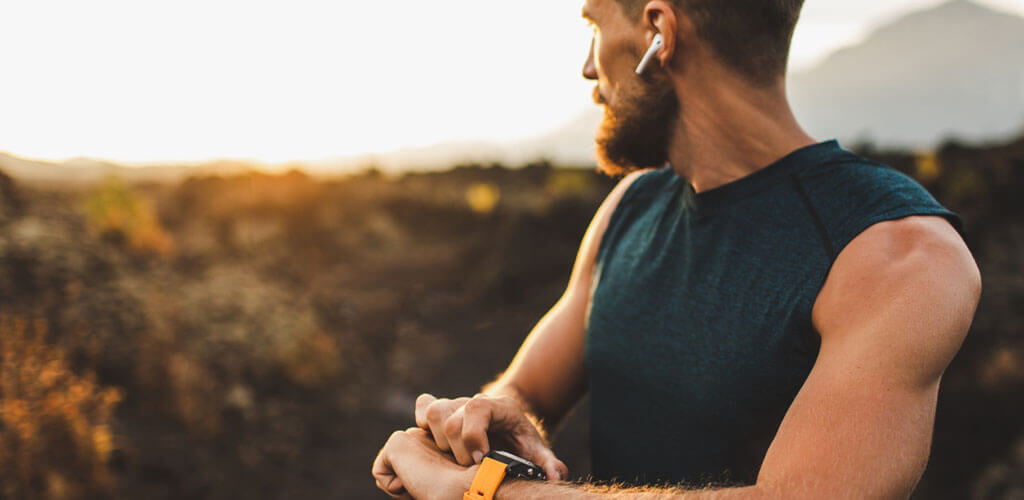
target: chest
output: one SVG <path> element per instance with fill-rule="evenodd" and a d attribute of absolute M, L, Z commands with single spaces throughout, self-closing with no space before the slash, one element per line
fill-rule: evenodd
<path fill-rule="evenodd" d="M 810 311 L 828 263 L 813 230 L 805 233 L 801 224 L 774 224 L 725 216 L 713 220 L 640 218 L 627 227 L 619 228 L 597 262 L 586 329 L 585 358 L 595 399 L 607 395 L 619 398 L 637 398 L 636 405 L 655 398 L 686 402 L 691 417 L 694 402 L 707 410 L 707 419 L 738 404 L 736 411 L 753 411 L 760 407 L 777 406 L 779 398 L 791 398 L 810 370 L 817 352 L 816 335 L 810 321 Z"/>

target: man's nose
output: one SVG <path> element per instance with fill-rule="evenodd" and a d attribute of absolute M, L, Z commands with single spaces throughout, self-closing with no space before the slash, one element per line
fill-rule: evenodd
<path fill-rule="evenodd" d="M 591 45 L 589 50 L 588 57 L 583 68 L 583 72 L 582 73 L 584 78 L 590 80 L 597 80 L 598 78 L 596 67 L 594 59 L 594 40 L 592 39 Z"/>

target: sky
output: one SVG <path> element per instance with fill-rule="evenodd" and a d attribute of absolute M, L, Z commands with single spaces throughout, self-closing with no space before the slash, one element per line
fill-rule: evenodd
<path fill-rule="evenodd" d="M 55 160 L 88 157 L 132 164 L 187 162 L 233 159 L 267 162 L 316 161 L 449 142 L 487 141 L 506 142 L 543 135 L 574 119 L 592 103 L 590 93 L 593 84 L 580 76 L 592 33 L 580 17 L 582 0 L 437 0 L 345 1 L 333 0 L 178 0 L 172 3 L 149 0 L 0 0 L 0 150 L 31 158 Z M 837 48 L 856 43 L 876 25 L 906 12 L 937 4 L 942 0 L 807 0 L 794 38 L 790 70 L 806 69 Z M 1024 0 L 978 0 L 984 4 L 1024 15 Z"/>

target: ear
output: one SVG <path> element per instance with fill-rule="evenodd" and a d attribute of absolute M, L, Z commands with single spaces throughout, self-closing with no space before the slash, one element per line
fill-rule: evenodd
<path fill-rule="evenodd" d="M 679 36 L 680 20 L 672 5 L 668 1 L 657 0 L 647 3 L 643 15 L 643 21 L 645 25 L 646 42 L 649 46 L 655 34 L 660 33 L 665 41 L 655 57 L 663 68 L 669 68 L 677 49 Z M 681 20 L 688 23 L 688 19 Z"/>

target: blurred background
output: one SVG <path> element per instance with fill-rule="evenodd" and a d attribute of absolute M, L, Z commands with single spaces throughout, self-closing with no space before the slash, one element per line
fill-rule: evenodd
<path fill-rule="evenodd" d="M 0 499 L 133 498 L 379 498 L 368 469 L 390 431 L 412 425 L 413 400 L 421 391 L 449 397 L 474 393 L 506 366 L 524 337 L 561 294 L 586 225 L 615 181 L 595 173 L 592 136 L 600 115 L 580 74 L 592 35 L 579 14 L 583 2 L 447 0 L 443 2 L 216 1 L 40 0 L 25 2 L 0 0 Z M 911 175 L 965 220 L 969 245 L 981 267 L 985 289 L 972 331 L 942 384 L 931 463 L 914 498 L 1024 499 L 1024 82 L 1024 4 L 1017 0 L 808 0 L 794 39 L 789 92 L 795 111 L 809 132 Z M 587 403 L 583 402 L 554 442 L 576 478 L 589 474 Z"/>

